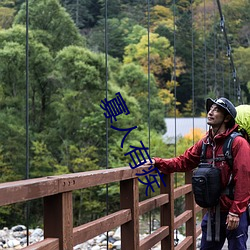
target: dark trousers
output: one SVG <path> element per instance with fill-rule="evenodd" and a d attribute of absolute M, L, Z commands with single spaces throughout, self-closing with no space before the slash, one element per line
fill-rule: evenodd
<path fill-rule="evenodd" d="M 202 221 L 201 225 L 202 229 L 202 233 L 201 246 L 200 250 L 221 250 L 225 242 L 225 241 L 227 237 L 228 243 L 228 249 L 231 250 L 247 250 L 246 241 L 247 243 L 248 235 L 248 225 L 247 212 L 244 212 L 241 216 L 239 225 L 236 229 L 232 230 L 227 230 L 226 220 L 227 216 L 228 213 L 221 213 L 220 216 L 220 240 L 219 242 L 215 241 L 215 216 L 213 215 L 211 216 L 212 232 L 212 241 L 206 241 L 207 231 L 207 216 L 208 218 L 207 212 L 205 215 Z"/>

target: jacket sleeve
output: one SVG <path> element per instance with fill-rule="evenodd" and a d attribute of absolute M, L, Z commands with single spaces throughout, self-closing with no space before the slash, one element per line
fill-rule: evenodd
<path fill-rule="evenodd" d="M 197 167 L 200 161 L 201 150 L 202 144 L 202 140 L 200 140 L 194 145 L 188 149 L 181 155 L 177 157 L 168 159 L 165 159 L 154 157 L 155 162 L 155 166 L 162 172 L 166 174 L 167 174 L 175 172 L 184 172 L 189 171 Z"/>
<path fill-rule="evenodd" d="M 232 148 L 233 160 L 234 158 L 233 165 L 233 176 L 235 185 L 234 190 L 234 200 L 229 211 L 235 213 L 240 215 L 241 214 L 245 211 L 250 200 L 250 146 L 248 142 L 243 138 L 239 136 L 238 135 L 233 142 Z"/>

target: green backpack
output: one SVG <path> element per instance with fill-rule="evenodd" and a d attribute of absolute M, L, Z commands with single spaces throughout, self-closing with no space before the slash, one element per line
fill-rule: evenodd
<path fill-rule="evenodd" d="M 244 137 L 250 142 L 249 140 L 250 136 L 250 105 L 240 105 L 236 107 L 237 114 L 235 120 L 236 122 L 239 126 L 239 132 L 241 132 Z"/>

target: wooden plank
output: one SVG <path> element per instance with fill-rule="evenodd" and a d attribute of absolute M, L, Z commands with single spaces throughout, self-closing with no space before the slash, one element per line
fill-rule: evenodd
<path fill-rule="evenodd" d="M 168 226 L 169 228 L 169 232 L 168 236 L 161 240 L 161 250 L 173 250 L 174 248 L 174 197 L 174 181 L 173 174 L 169 174 L 171 175 L 163 175 L 162 177 L 166 185 L 165 187 L 161 181 L 161 185 L 160 190 L 161 194 L 169 194 L 169 202 L 163 205 L 160 210 L 160 215 L 161 227 Z"/>
<path fill-rule="evenodd" d="M 177 250 L 188 249 L 193 243 L 193 237 L 191 236 L 189 236 L 187 237 L 175 247 L 175 250 Z"/>
<path fill-rule="evenodd" d="M 109 183 L 123 181 L 121 180 L 126 180 L 134 178 L 137 178 L 136 173 L 143 173 L 142 170 L 146 168 L 144 167 L 139 167 L 135 169 L 131 169 L 130 167 L 123 167 L 121 168 L 107 169 L 77 173 L 58 176 L 59 180 L 59 186 L 60 192 L 62 192 L 79 189 L 96 186 Z"/>
<path fill-rule="evenodd" d="M 149 235 L 142 240 L 140 242 L 140 250 L 146 250 L 150 249 L 156 244 L 160 241 L 165 238 L 169 235 L 169 228 L 168 226 L 164 226 L 162 227 L 161 227 L 154 232 Z"/>
<path fill-rule="evenodd" d="M 188 249 L 189 250 L 196 250 L 196 211 L 196 204 L 195 202 L 193 193 L 192 192 L 185 195 L 185 210 L 190 210 L 191 212 L 191 217 L 186 223 L 186 236 L 193 236 L 194 240 L 195 239 L 192 244 Z M 193 173 L 191 171 L 185 173 L 185 183 L 187 183 L 191 184 L 192 178 Z"/>
<path fill-rule="evenodd" d="M 125 180 L 121 181 L 120 186 L 120 203 L 121 209 L 130 209 L 131 211 L 131 221 L 130 221 L 126 223 L 121 226 L 121 249 L 138 250 L 139 250 L 139 196 L 138 179 L 131 179 L 129 180 Z"/>
<path fill-rule="evenodd" d="M 53 238 L 47 238 L 42 241 L 32 244 L 26 247 L 22 248 L 24 250 L 59 250 L 59 239 Z"/>
<path fill-rule="evenodd" d="M 206 210 L 196 204 L 195 207 L 195 213 L 197 213 L 201 211 Z"/>
<path fill-rule="evenodd" d="M 198 227 L 197 225 L 196 232 L 196 237 L 199 237 L 201 235 L 202 231 L 202 229 L 200 225 Z"/>
<path fill-rule="evenodd" d="M 44 238 L 59 238 L 60 249 L 67 250 L 73 250 L 73 217 L 72 196 L 72 192 L 65 192 L 67 193 L 58 194 L 53 196 L 45 197 L 44 200 Z"/>
<path fill-rule="evenodd" d="M 187 194 L 188 193 L 192 192 L 192 186 L 191 184 L 188 184 L 181 186 L 177 188 L 175 188 L 174 193 L 174 199 L 176 199 L 182 196 L 183 195 Z"/>
<path fill-rule="evenodd" d="M 169 202 L 169 198 L 168 194 L 161 194 L 154 197 L 148 199 L 139 203 L 139 215 L 142 215 L 146 213 Z"/>
<path fill-rule="evenodd" d="M 130 209 L 124 209 L 119 211 L 103 217 L 93 221 L 77 227 L 73 229 L 73 238 L 74 246 L 81 243 L 93 238 L 94 237 L 117 227 L 129 221 L 131 221 L 131 213 Z"/>
<path fill-rule="evenodd" d="M 99 170 L 69 174 L 39 178 L 3 183 L 0 184 L 0 206 L 41 198 L 63 192 L 71 191 L 79 189 L 86 188 L 109 183 L 116 182 L 133 178 L 137 178 L 136 173 L 142 173 L 142 170 L 146 167 L 139 167 L 135 169 L 131 169 L 130 167 L 122 167 L 113 169 Z"/>
<path fill-rule="evenodd" d="M 17 181 L 13 182 L 3 183 L 0 184 L 0 206 L 16 203 L 44 197 L 44 196 L 53 195 L 57 193 L 58 193 L 58 182 L 57 178 L 51 178 L 45 177 L 43 178 L 37 178 L 26 180 Z"/>
<path fill-rule="evenodd" d="M 177 229 L 178 228 L 186 222 L 192 217 L 192 211 L 190 210 L 188 210 L 184 212 L 174 219 L 174 229 Z"/>

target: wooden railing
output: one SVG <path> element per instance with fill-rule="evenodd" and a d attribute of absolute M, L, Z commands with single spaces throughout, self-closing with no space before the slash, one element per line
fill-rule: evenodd
<path fill-rule="evenodd" d="M 196 214 L 201 210 L 194 202 L 190 181 L 191 177 L 191 173 L 186 173 L 186 184 L 178 188 L 174 189 L 173 174 L 163 176 L 166 187 L 161 185 L 160 190 L 160 194 L 143 201 L 139 203 L 139 191 L 136 173 L 142 173 L 142 167 L 133 170 L 127 167 L 93 171 L 31 179 L 0 184 L 0 206 L 22 202 L 40 198 L 43 198 L 44 210 L 44 240 L 26 247 L 22 249 L 29 250 L 72 250 L 75 245 L 82 243 L 96 236 L 109 231 L 117 227 L 121 226 L 121 250 L 148 250 L 156 244 L 161 241 L 161 249 L 166 250 L 175 249 L 179 250 L 184 249 L 196 249 L 196 238 L 201 232 L 200 227 L 196 226 Z M 72 191 L 110 183 L 119 181 L 120 185 L 120 210 L 116 212 L 77 227 L 73 228 L 73 212 Z M 146 238 L 139 240 L 139 216 L 150 211 L 160 206 L 160 227 Z M 186 228 L 186 238 L 174 248 L 174 230 L 178 228 L 185 223 Z M 181 196 L 185 196 L 185 212 L 174 218 L 174 200 Z"/>

